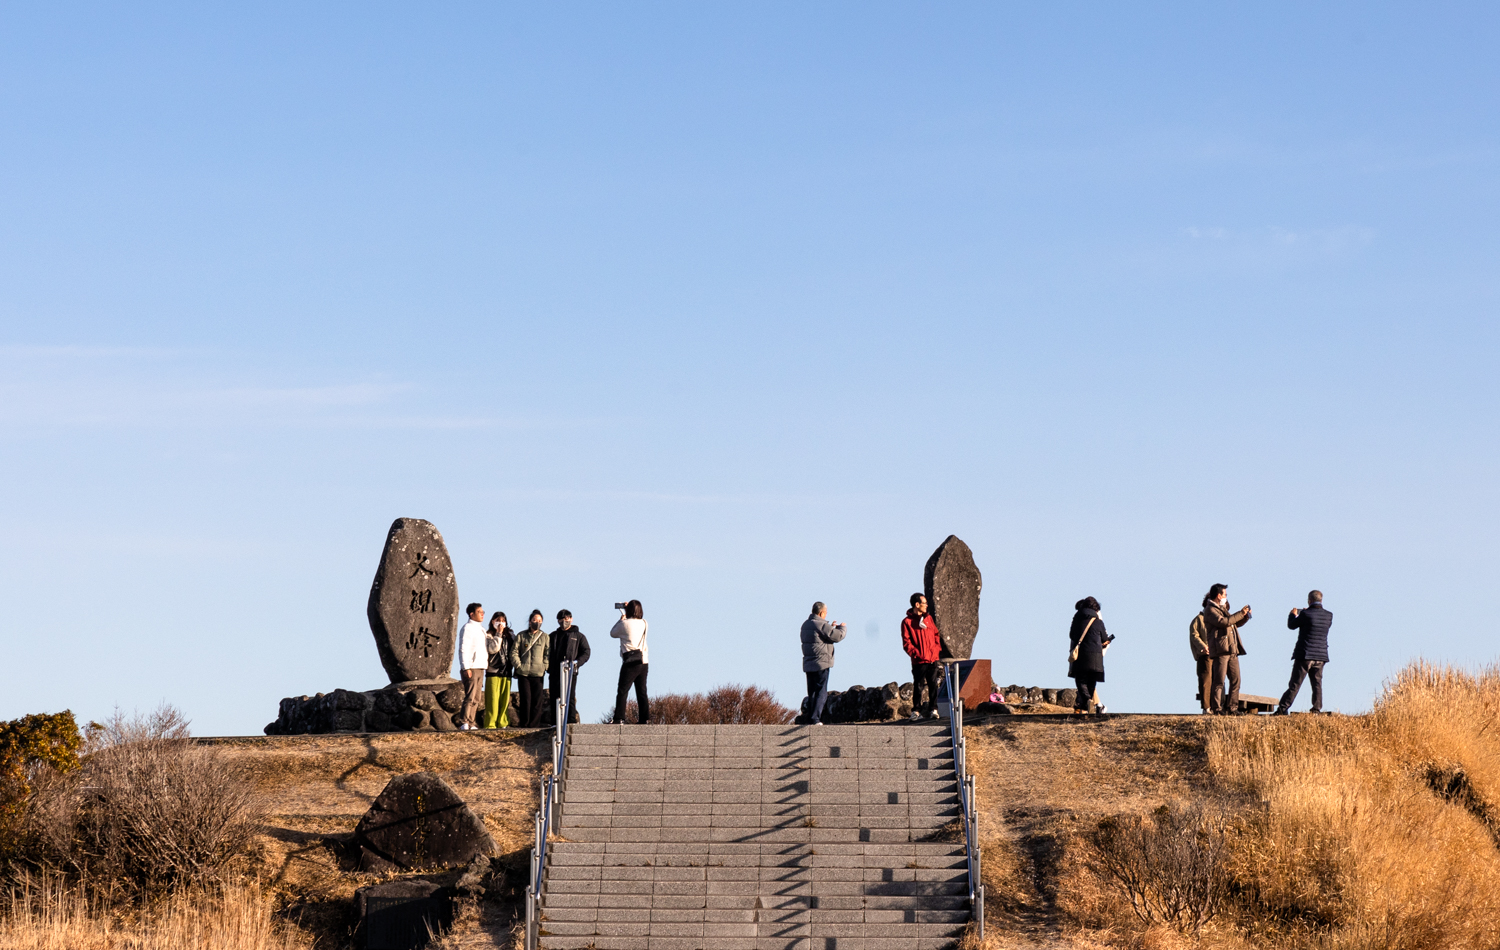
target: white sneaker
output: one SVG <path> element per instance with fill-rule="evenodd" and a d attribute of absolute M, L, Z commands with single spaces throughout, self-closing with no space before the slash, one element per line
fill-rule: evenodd
<path fill-rule="evenodd" d="M 917 721 L 921 719 L 921 713 L 917 710 L 913 710 L 909 717 L 909 721 Z"/>
<path fill-rule="evenodd" d="M 941 715 L 935 710 L 933 710 L 928 717 L 931 720 L 937 720 L 941 719 Z"/>

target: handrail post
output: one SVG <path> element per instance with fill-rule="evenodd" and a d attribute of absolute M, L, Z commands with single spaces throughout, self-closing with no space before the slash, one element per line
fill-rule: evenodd
<path fill-rule="evenodd" d="M 532 885 L 528 884 L 526 889 L 525 906 L 525 950 L 536 950 L 538 942 L 537 932 L 536 907 Z"/>
<path fill-rule="evenodd" d="M 972 917 L 975 922 L 979 940 L 984 938 L 984 890 L 980 879 L 980 856 L 977 838 L 977 808 L 974 777 L 967 774 L 966 741 L 962 730 L 963 706 L 958 691 L 957 661 L 950 660 L 945 663 L 945 682 L 950 708 L 950 731 L 961 814 L 965 840 L 965 854 L 969 880 L 969 896 Z"/>
<path fill-rule="evenodd" d="M 563 785 L 569 728 L 568 713 L 574 702 L 574 686 L 577 670 L 577 661 L 565 661 L 560 670 L 559 697 L 554 697 L 556 712 L 553 741 L 552 774 L 544 778 L 540 790 L 540 806 L 535 818 L 535 839 L 526 894 L 526 923 L 525 950 L 537 950 L 539 942 L 542 892 L 546 875 L 546 852 L 548 839 L 557 824 Z"/>

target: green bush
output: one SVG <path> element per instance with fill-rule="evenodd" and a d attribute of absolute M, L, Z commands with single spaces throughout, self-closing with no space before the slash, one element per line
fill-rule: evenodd
<path fill-rule="evenodd" d="M 66 711 L 55 714 L 35 714 L 0 724 L 0 850 L 15 843 L 16 834 L 39 774 L 47 770 L 63 774 L 74 771 L 80 766 L 79 752 L 82 739 L 72 712 Z"/>

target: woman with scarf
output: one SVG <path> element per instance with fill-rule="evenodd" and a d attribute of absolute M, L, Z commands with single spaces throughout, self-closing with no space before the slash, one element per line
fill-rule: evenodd
<path fill-rule="evenodd" d="M 509 662 L 517 678 L 519 687 L 519 712 L 523 721 L 517 725 L 526 728 L 538 728 L 542 723 L 544 694 L 542 684 L 543 674 L 547 671 L 550 642 L 549 634 L 543 629 L 543 615 L 540 610 L 534 610 L 530 615 L 527 629 L 517 634 L 510 649 Z"/>
<path fill-rule="evenodd" d="M 486 648 L 489 655 L 485 696 L 484 729 L 506 728 L 511 724 L 508 717 L 513 671 L 510 661 L 511 647 L 515 639 L 515 633 L 508 625 L 508 621 L 504 612 L 496 611 L 492 617 L 486 639 Z"/>
<path fill-rule="evenodd" d="M 1095 707 L 1095 692 L 1097 684 L 1104 681 L 1105 675 L 1103 660 L 1106 647 L 1114 638 L 1108 634 L 1100 616 L 1100 603 L 1091 596 L 1077 601 L 1070 631 L 1069 676 L 1075 680 L 1076 687 L 1075 714 L 1106 711 L 1104 706 Z"/>

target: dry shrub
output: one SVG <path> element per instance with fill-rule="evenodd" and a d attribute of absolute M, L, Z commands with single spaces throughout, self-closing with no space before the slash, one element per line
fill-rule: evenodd
<path fill-rule="evenodd" d="M 185 890 L 144 912 L 122 917 L 80 890 L 51 879 L 26 879 L 0 902 L 0 946 L 10 950 L 273 950 L 304 950 L 310 943 L 274 919 L 272 903 L 268 896 L 255 888 L 231 888 L 212 893 Z"/>
<path fill-rule="evenodd" d="M 181 889 L 222 884 L 232 861 L 247 849 L 259 828 L 259 815 L 247 786 L 217 749 L 199 746 L 186 736 L 186 723 L 176 711 L 166 707 L 144 718 L 119 715 L 89 732 L 91 751 L 78 770 L 65 774 L 53 771 L 38 776 L 22 817 L 24 850 L 11 864 L 68 875 L 95 896 L 108 901 L 155 899 Z"/>
<path fill-rule="evenodd" d="M 1194 803 L 1185 806 L 1175 803 L 1158 808 L 1148 818 L 1136 815 L 1112 816 L 1099 824 L 1086 859 L 1097 876 L 1112 883 L 1124 894 L 1132 911 L 1144 924 L 1167 924 L 1181 932 L 1195 934 L 1221 911 L 1226 893 L 1229 821 L 1223 809 Z"/>
<path fill-rule="evenodd" d="M 1213 723 L 1208 746 L 1210 768 L 1220 784 L 1248 792 L 1262 803 L 1234 848 L 1233 882 L 1241 897 L 1240 918 L 1245 929 L 1269 942 L 1340 950 L 1490 948 L 1500 945 L 1500 854 L 1483 816 L 1500 790 L 1500 739 L 1494 728 L 1500 695 L 1500 676 L 1493 669 L 1474 674 L 1417 663 L 1389 682 L 1370 717 L 1294 717 L 1274 722 L 1221 721 Z M 1434 784 L 1447 788 L 1461 771 L 1463 791 L 1444 796 Z"/>
<path fill-rule="evenodd" d="M 757 686 L 741 686 L 737 684 L 726 684 L 718 687 L 707 693 L 680 694 L 671 693 L 650 697 L 651 724 L 789 724 L 795 716 L 794 711 L 779 703 L 771 691 Z M 625 722 L 634 724 L 638 718 L 638 707 L 633 699 L 627 703 Z M 613 721 L 612 710 L 603 717 L 602 722 Z"/>

